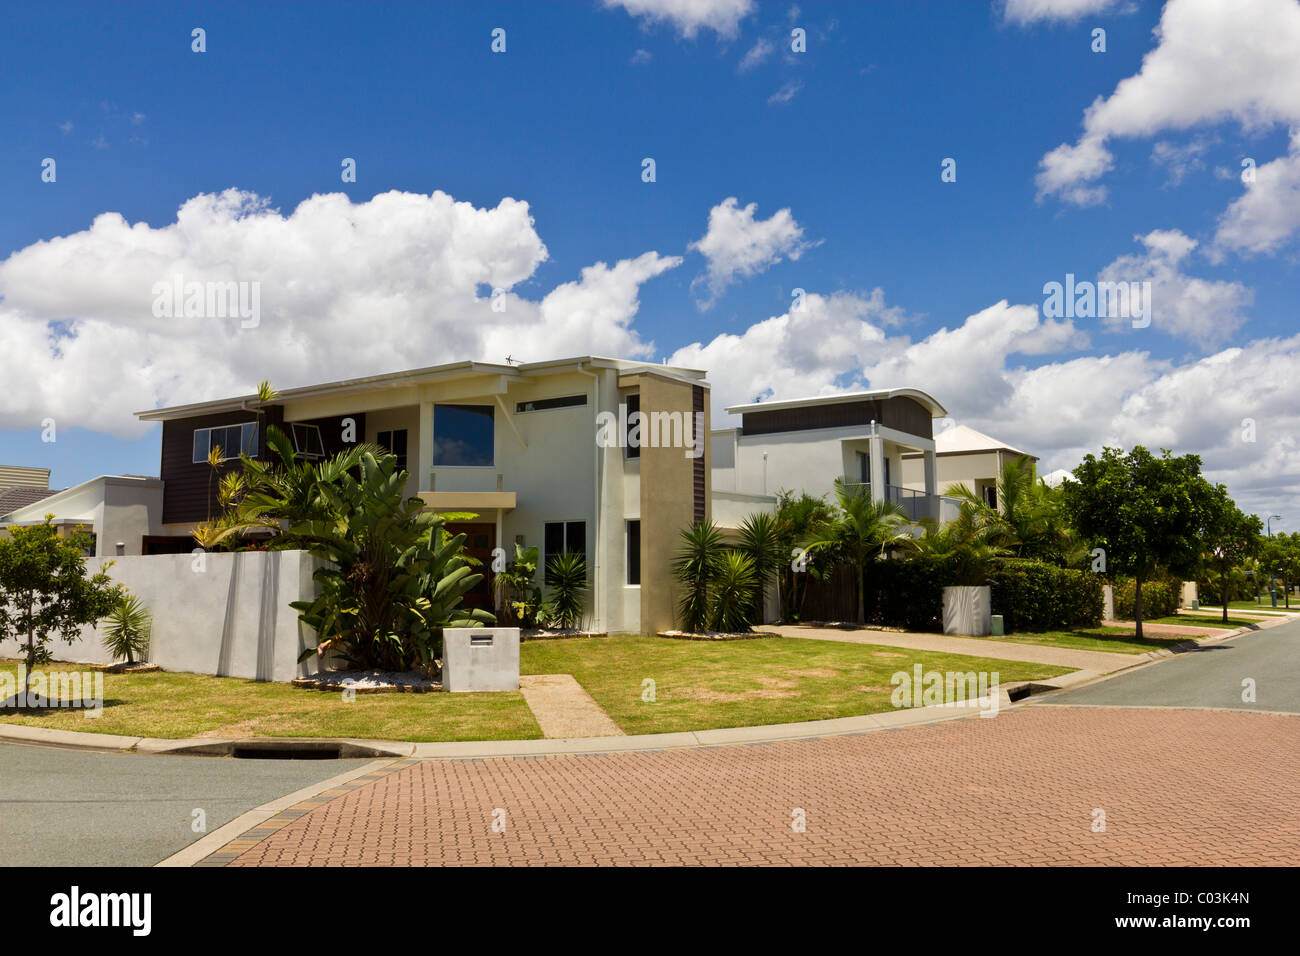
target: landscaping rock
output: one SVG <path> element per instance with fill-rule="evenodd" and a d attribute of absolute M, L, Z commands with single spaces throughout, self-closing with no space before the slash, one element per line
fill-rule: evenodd
<path fill-rule="evenodd" d="M 298 678 L 292 681 L 294 687 L 340 692 L 349 689 L 357 693 L 423 693 L 441 691 L 442 685 L 426 678 L 414 671 L 400 672 L 373 670 L 346 670 L 321 673 L 304 678 Z"/>

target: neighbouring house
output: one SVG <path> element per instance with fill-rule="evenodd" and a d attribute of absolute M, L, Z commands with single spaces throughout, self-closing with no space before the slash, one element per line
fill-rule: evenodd
<path fill-rule="evenodd" d="M 54 516 L 53 523 L 65 537 L 79 527 L 91 537 L 90 555 L 100 557 L 147 554 L 151 537 L 161 534 L 160 518 L 163 504 L 163 483 L 159 478 L 130 475 L 103 475 L 64 490 L 25 488 L 0 489 L 0 534 L 8 527 L 41 524 L 49 514 Z M 193 547 L 192 540 L 185 551 Z"/>
<path fill-rule="evenodd" d="M 714 512 L 728 516 L 755 510 L 782 490 L 803 491 L 832 500 L 835 478 L 866 489 L 873 499 L 895 501 L 915 520 L 928 516 L 942 518 L 932 420 L 948 413 L 933 397 L 915 388 L 895 388 L 785 401 L 763 402 L 727 407 L 728 414 L 741 416 L 738 426 L 716 429 L 711 432 Z M 904 459 L 910 454 L 920 459 L 922 475 L 918 488 L 904 483 Z"/>
<path fill-rule="evenodd" d="M 406 491 L 437 511 L 471 511 L 479 517 L 449 526 L 468 535 L 468 552 L 483 560 L 488 579 L 495 547 L 512 557 L 514 543 L 540 547 L 543 559 L 566 549 L 586 554 L 591 588 L 587 620 L 594 631 L 654 632 L 674 626 L 671 566 L 681 528 L 711 515 L 708 427 L 709 390 L 704 371 L 589 356 L 518 365 L 468 361 L 285 390 L 265 405 L 251 394 L 137 413 L 142 420 L 162 423 L 160 478 L 163 484 L 157 534 L 146 539 L 146 553 L 191 550 L 194 526 L 216 514 L 214 469 L 207 463 L 211 448 L 221 448 L 229 469 L 241 452 L 260 458 L 266 450 L 266 429 L 273 424 L 289 436 L 299 456 L 317 460 L 365 440 L 390 450 L 410 475 Z M 484 607 L 493 599 L 487 578 L 467 600 Z"/>
<path fill-rule="evenodd" d="M 937 457 L 937 484 L 942 493 L 954 485 L 963 485 L 992 507 L 998 507 L 996 486 L 1004 464 L 1026 457 L 1036 464 L 1038 458 L 965 425 L 957 425 L 940 432 L 934 437 L 935 453 Z M 904 487 L 915 489 L 927 487 L 924 471 L 928 464 L 919 454 L 903 455 L 902 475 Z"/>
<path fill-rule="evenodd" d="M 50 469 L 33 467 L 0 465 L 0 519 L 9 512 L 33 503 L 56 493 L 57 489 L 49 489 Z"/>

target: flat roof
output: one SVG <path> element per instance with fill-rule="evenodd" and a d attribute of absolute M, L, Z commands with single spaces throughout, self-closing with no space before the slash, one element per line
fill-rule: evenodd
<path fill-rule="evenodd" d="M 745 413 L 858 402 L 872 400 L 880 400 L 898 397 L 911 398 L 926 407 L 934 417 L 942 417 L 947 415 L 947 410 L 931 396 L 922 390 L 908 387 L 851 392 L 780 401 L 750 403 L 742 405 L 731 406 L 726 409 L 727 414 L 745 414 Z"/>
<path fill-rule="evenodd" d="M 507 376 L 522 380 L 531 376 L 587 366 L 615 369 L 621 372 L 641 370 L 692 380 L 702 380 L 706 375 L 706 371 L 640 361 L 594 356 L 579 356 L 517 365 L 492 363 L 471 360 L 374 375 L 282 390 L 273 403 L 374 387 L 394 388 L 444 378 L 466 377 L 479 374 Z M 135 412 L 138 418 L 145 421 L 158 421 L 214 413 L 242 408 L 258 401 L 257 394 L 253 393 L 204 402 Z"/>

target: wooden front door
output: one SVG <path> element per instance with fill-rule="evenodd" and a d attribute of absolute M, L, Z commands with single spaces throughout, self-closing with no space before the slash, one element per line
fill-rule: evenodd
<path fill-rule="evenodd" d="M 492 569 L 493 550 L 496 546 L 496 528 L 493 522 L 455 522 L 445 525 L 448 534 L 453 535 L 463 533 L 467 535 L 463 552 L 481 562 L 472 568 L 473 573 L 483 574 L 483 580 L 462 598 L 461 606 L 494 611 L 492 587 L 493 574 Z"/>

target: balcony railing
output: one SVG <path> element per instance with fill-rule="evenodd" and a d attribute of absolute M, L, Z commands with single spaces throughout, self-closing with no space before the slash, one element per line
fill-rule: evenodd
<path fill-rule="evenodd" d="M 960 505 L 956 499 L 946 496 L 930 494 L 894 485 L 887 485 L 885 495 L 885 499 L 900 505 L 911 521 L 915 522 L 925 517 L 935 518 L 942 524 L 956 519 Z M 866 496 L 871 497 L 871 484 L 846 480 L 845 487 L 851 492 L 859 490 Z"/>

